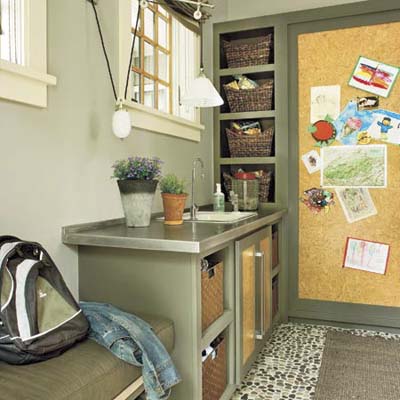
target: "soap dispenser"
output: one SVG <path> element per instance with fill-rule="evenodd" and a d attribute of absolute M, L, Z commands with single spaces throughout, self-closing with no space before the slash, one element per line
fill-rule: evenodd
<path fill-rule="evenodd" d="M 213 200 L 213 208 L 214 212 L 224 212 L 225 210 L 225 197 L 221 190 L 221 185 L 222 184 L 218 183 L 216 185 L 216 192 L 214 193 Z"/>

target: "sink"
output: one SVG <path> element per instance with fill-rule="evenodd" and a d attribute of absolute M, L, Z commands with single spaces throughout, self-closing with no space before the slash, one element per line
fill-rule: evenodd
<path fill-rule="evenodd" d="M 235 223 L 243 220 L 249 218 L 256 216 L 258 212 L 218 212 L 199 211 L 197 214 L 197 220 L 190 220 L 190 213 L 185 213 L 183 217 L 184 221 L 192 222 L 196 222 L 223 223 Z"/>

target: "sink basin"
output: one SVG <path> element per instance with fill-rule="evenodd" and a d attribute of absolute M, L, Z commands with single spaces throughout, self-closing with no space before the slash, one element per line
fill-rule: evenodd
<path fill-rule="evenodd" d="M 195 222 L 223 223 L 235 223 L 245 219 L 253 217 L 257 215 L 257 212 L 218 212 L 199 211 L 197 214 L 197 220 L 190 220 L 190 213 L 185 213 L 183 217 L 184 221 Z"/>

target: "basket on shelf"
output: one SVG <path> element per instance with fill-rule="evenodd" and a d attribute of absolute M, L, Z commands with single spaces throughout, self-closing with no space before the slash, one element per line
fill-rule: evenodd
<path fill-rule="evenodd" d="M 272 34 L 266 35 L 268 36 L 258 38 L 258 41 L 254 43 L 242 43 L 223 41 L 223 46 L 227 62 L 229 68 L 237 68 L 258 65 L 267 64 L 269 63 L 272 44 Z"/>
<path fill-rule="evenodd" d="M 230 111 L 234 113 L 239 112 L 267 111 L 272 110 L 273 100 L 274 79 L 268 79 L 259 87 L 252 89 L 234 89 L 227 85 L 223 85 L 229 105 Z"/>
<path fill-rule="evenodd" d="M 209 355 L 202 365 L 202 400 L 216 400 L 221 398 L 227 386 L 227 369 L 226 346 L 226 340 L 224 337 L 219 344 L 215 345 L 213 353 Z"/>
<path fill-rule="evenodd" d="M 201 290 L 202 330 L 203 332 L 224 313 L 224 306 L 223 293 L 224 287 L 223 283 L 224 279 L 224 267 L 222 262 L 217 263 L 212 263 L 211 266 L 201 272 Z"/>
<path fill-rule="evenodd" d="M 231 157 L 267 157 L 271 156 L 274 133 L 274 128 L 271 127 L 261 132 L 259 135 L 247 135 L 227 128 L 226 133 Z"/>
<path fill-rule="evenodd" d="M 271 171 L 265 171 L 262 176 L 259 177 L 259 202 L 264 203 L 268 202 L 271 185 L 272 180 L 272 176 L 273 176 Z M 232 180 L 234 179 L 229 173 L 223 172 L 223 180 L 225 189 L 228 194 L 232 189 Z"/>

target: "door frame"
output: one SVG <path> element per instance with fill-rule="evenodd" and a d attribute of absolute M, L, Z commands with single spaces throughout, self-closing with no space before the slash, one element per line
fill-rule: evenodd
<path fill-rule="evenodd" d="M 298 199 L 299 187 L 298 179 L 299 173 L 298 114 L 298 59 L 297 38 L 299 34 L 334 30 L 339 29 L 380 24 L 400 21 L 400 5 L 397 1 L 387 0 L 381 0 L 378 5 L 370 1 L 335 7 L 334 10 L 323 9 L 317 10 L 318 16 L 310 12 L 307 18 L 303 12 L 294 14 L 289 18 L 288 29 L 288 72 L 289 90 L 288 94 L 289 102 L 289 131 L 292 138 L 289 142 L 289 227 L 288 243 L 289 249 L 289 317 L 300 319 L 305 319 L 338 322 L 345 322 L 351 324 L 400 328 L 400 308 L 314 300 L 300 299 L 298 288 L 299 271 L 298 267 L 299 219 L 299 203 Z"/>

